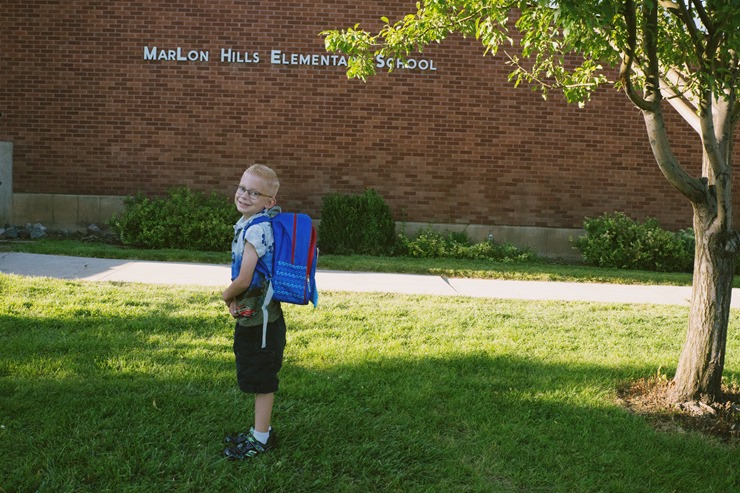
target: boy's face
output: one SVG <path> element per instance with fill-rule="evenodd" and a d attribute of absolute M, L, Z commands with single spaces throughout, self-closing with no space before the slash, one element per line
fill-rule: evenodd
<path fill-rule="evenodd" d="M 266 208 L 272 207 L 276 202 L 275 198 L 271 196 L 271 192 L 268 184 L 265 180 L 258 176 L 250 173 L 244 173 L 235 193 L 235 204 L 238 211 L 245 217 L 249 217 L 260 212 Z"/>

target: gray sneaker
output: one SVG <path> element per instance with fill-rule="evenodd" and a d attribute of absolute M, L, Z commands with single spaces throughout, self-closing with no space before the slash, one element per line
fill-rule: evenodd
<path fill-rule="evenodd" d="M 262 454 L 273 448 L 276 440 L 275 435 L 275 431 L 271 429 L 267 443 L 263 444 L 253 436 L 253 428 L 249 432 L 236 435 L 227 436 L 226 439 L 231 439 L 226 443 L 230 443 L 234 446 L 229 447 L 224 450 L 224 455 L 231 460 L 242 460 Z"/>
<path fill-rule="evenodd" d="M 248 431 L 235 434 L 230 434 L 226 435 L 224 439 L 224 443 L 231 445 L 237 445 L 246 441 L 248 436 L 252 435 L 254 428 L 250 427 Z"/>

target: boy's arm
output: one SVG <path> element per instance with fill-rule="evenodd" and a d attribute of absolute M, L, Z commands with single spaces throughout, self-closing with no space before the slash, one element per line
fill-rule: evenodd
<path fill-rule="evenodd" d="M 239 295 L 248 289 L 251 283 L 255 268 L 259 258 L 254 246 L 250 242 L 245 242 L 243 256 L 239 274 L 223 292 L 222 297 L 226 304 L 230 306 L 232 301 Z"/>

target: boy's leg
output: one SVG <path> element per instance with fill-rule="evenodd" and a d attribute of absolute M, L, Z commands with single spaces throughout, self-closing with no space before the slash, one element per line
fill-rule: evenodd
<path fill-rule="evenodd" d="M 254 414 L 255 418 L 255 423 L 254 427 L 255 431 L 262 433 L 268 433 L 270 429 L 271 415 L 274 402 L 274 393 L 260 394 L 255 394 L 255 410 Z"/>
<path fill-rule="evenodd" d="M 271 414 L 274 401 L 274 393 L 263 393 L 259 394 L 255 394 L 255 426 L 247 433 L 230 437 L 229 442 L 235 446 L 224 449 L 224 453 L 226 457 L 232 460 L 241 460 L 256 456 L 269 450 L 274 446 L 275 440 L 270 425 Z"/>
<path fill-rule="evenodd" d="M 231 459 L 242 459 L 255 456 L 272 448 L 275 443 L 274 431 L 270 428 L 274 399 L 274 394 L 279 382 L 277 375 L 282 365 L 286 330 L 282 314 L 276 321 L 268 324 L 267 339 L 267 350 L 262 349 L 262 328 L 236 326 L 234 350 L 236 356 L 238 381 L 241 390 L 246 393 L 253 393 L 255 399 L 254 406 L 254 426 L 249 432 L 226 436 L 225 441 L 233 446 L 224 450 L 225 455 Z"/>

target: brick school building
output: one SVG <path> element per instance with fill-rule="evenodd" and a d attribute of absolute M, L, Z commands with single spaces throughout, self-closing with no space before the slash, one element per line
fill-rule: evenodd
<path fill-rule="evenodd" d="M 529 87 L 514 88 L 507 80 L 506 46 L 495 57 L 485 56 L 478 41 L 455 36 L 429 48 L 392 73 L 382 73 L 366 82 L 346 79 L 346 58 L 326 52 L 319 31 L 355 25 L 377 31 L 384 15 L 391 19 L 415 10 L 414 0 L 319 0 L 288 2 L 213 0 L 208 2 L 151 0 L 121 2 L 4 0 L 0 5 L 0 160 L 4 162 L 0 198 L 4 223 L 42 222 L 63 228 L 103 222 L 121 206 L 123 196 L 139 193 L 160 194 L 177 185 L 230 195 L 244 168 L 257 161 L 275 168 L 281 180 L 280 202 L 285 210 L 302 210 L 320 219 L 322 197 L 333 192 L 352 194 L 374 187 L 386 200 L 398 221 L 411 226 L 430 223 L 531 247 L 550 255 L 569 255 L 568 237 L 578 232 L 585 217 L 620 210 L 639 220 L 653 216 L 668 230 L 692 226 L 691 206 L 663 177 L 652 157 L 641 114 L 620 91 L 605 88 L 582 110 L 553 92 L 548 102 Z M 698 173 L 702 164 L 699 138 L 671 109 L 666 109 L 674 151 L 691 173 Z M 379 73 L 394 61 L 377 59 Z"/>

